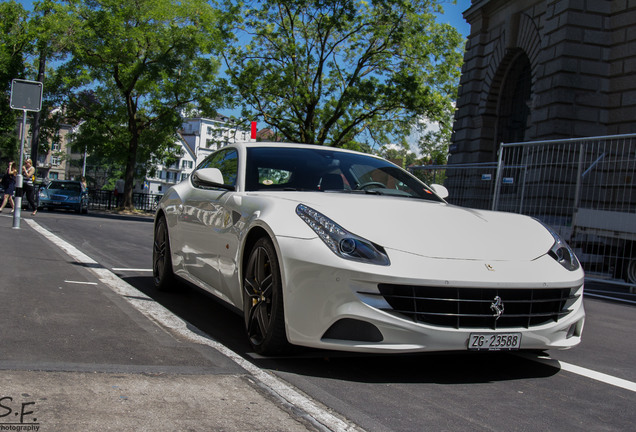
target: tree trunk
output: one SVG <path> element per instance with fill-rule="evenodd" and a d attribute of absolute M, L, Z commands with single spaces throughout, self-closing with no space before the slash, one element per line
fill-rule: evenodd
<path fill-rule="evenodd" d="M 131 130 L 131 135 L 130 139 L 124 181 L 125 179 L 124 194 L 124 198 L 122 206 L 126 210 L 134 210 L 133 199 L 134 178 L 136 165 L 136 156 L 138 148 L 138 130 Z"/>
<path fill-rule="evenodd" d="M 33 113 L 32 131 L 31 150 L 30 157 L 32 161 L 33 165 L 36 169 L 36 174 L 37 176 L 38 158 L 39 147 L 40 117 L 40 112 L 38 111 Z M 45 73 L 46 61 L 47 57 L 45 48 L 40 48 L 39 65 L 38 77 L 37 80 L 43 84 Z M 45 11 L 45 17 L 48 12 L 49 11 Z"/>

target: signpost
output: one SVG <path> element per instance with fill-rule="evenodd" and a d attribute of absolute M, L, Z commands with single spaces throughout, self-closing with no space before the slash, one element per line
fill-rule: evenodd
<path fill-rule="evenodd" d="M 18 173 L 16 181 L 16 189 L 15 206 L 13 220 L 13 229 L 20 229 L 20 221 L 22 198 L 23 177 L 22 172 L 24 152 L 24 148 L 26 136 L 26 115 L 27 111 L 39 112 L 41 109 L 43 89 L 43 83 L 36 81 L 14 79 L 12 81 L 10 103 L 10 108 L 23 111 L 22 136 L 19 157 Z"/>

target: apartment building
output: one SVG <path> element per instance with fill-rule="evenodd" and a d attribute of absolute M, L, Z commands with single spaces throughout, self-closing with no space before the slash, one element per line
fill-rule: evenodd
<path fill-rule="evenodd" d="M 162 194 L 170 187 L 189 177 L 194 168 L 211 153 L 226 145 L 237 142 L 252 142 L 257 140 L 252 138 L 249 130 L 241 129 L 227 117 L 220 116 L 214 119 L 199 117 L 185 119 L 182 129 L 179 133 L 179 137 L 175 145 L 175 154 L 180 155 L 176 162 L 168 166 L 159 163 L 155 166 L 154 175 L 147 176 L 143 181 L 135 185 L 135 192 L 142 192 L 154 194 Z"/>

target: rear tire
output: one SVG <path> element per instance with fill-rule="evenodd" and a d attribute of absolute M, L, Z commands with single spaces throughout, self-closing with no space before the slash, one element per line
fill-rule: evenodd
<path fill-rule="evenodd" d="M 160 291 L 167 291 L 173 289 L 176 284 L 176 279 L 173 272 L 167 224 L 164 216 L 160 217 L 157 221 L 154 234 L 153 251 L 153 281 L 156 289 Z"/>
<path fill-rule="evenodd" d="M 285 328 L 283 297 L 279 263 L 273 243 L 269 238 L 263 237 L 255 243 L 250 253 L 244 273 L 243 286 L 243 308 L 246 331 L 251 345 L 254 351 L 262 355 L 279 355 L 290 351 L 291 346 L 287 340 Z"/>

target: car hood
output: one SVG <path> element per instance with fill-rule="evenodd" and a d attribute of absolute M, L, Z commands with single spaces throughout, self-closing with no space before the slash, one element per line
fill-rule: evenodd
<path fill-rule="evenodd" d="M 521 215 L 464 208 L 444 203 L 405 198 L 329 193 L 318 193 L 312 194 L 291 192 L 285 198 L 311 207 L 328 217 L 350 232 L 384 247 L 433 258 L 503 261 L 520 260 L 533 260 L 547 253 L 555 242 L 552 236 L 537 220 Z"/>
<path fill-rule="evenodd" d="M 80 192 L 64 189 L 46 189 L 47 193 L 50 195 L 54 194 L 63 196 L 74 197 L 80 195 Z"/>

